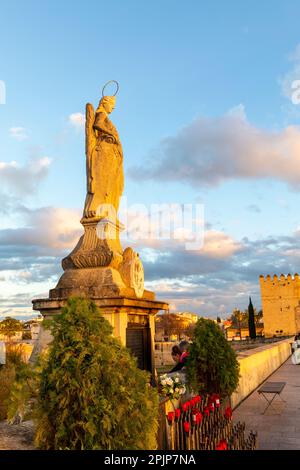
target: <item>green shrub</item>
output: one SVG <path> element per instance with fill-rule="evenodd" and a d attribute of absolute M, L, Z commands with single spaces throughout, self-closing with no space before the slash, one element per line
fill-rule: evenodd
<path fill-rule="evenodd" d="M 100 314 L 94 303 L 83 299 L 71 298 L 61 314 L 56 317 L 51 327 L 53 340 L 50 346 L 47 365 L 42 370 L 38 403 L 38 414 L 36 444 L 41 449 L 156 449 L 158 401 L 157 391 L 149 386 L 149 374 L 137 368 L 136 361 L 125 347 L 121 345 L 120 341 L 112 336 L 112 327 Z"/>
<path fill-rule="evenodd" d="M 6 342 L 6 363 L 10 365 L 13 365 L 17 368 L 15 369 L 22 368 L 26 361 L 24 349 L 23 345 L 21 344 L 16 343 L 12 342 L 8 342 L 7 344 Z"/>
<path fill-rule="evenodd" d="M 0 420 L 3 420 L 7 418 L 8 406 L 8 402 L 13 384 L 15 380 L 15 366 L 8 364 L 0 366 Z"/>
<path fill-rule="evenodd" d="M 231 395 L 233 391 L 237 388 L 239 379 L 239 364 L 237 360 L 235 352 L 227 341 L 219 326 L 211 320 L 200 318 L 196 324 L 193 337 L 193 343 L 191 344 L 187 367 L 187 375 L 188 381 L 193 390 L 200 392 L 214 393 L 218 393 L 223 397 Z"/>
<path fill-rule="evenodd" d="M 6 343 L 6 364 L 1 366 L 0 367 L 0 420 L 6 419 L 8 417 L 9 411 L 11 394 L 16 382 L 18 379 L 21 372 L 26 365 L 24 361 L 24 356 L 22 348 L 22 345 L 18 345 L 14 343 Z"/>
<path fill-rule="evenodd" d="M 7 418 L 10 423 L 13 423 L 17 421 L 22 421 L 28 419 L 33 419 L 35 415 L 34 407 L 38 393 L 40 378 L 39 364 L 33 365 L 24 363 L 21 367 L 18 367 L 15 375 L 15 379 L 11 387 L 10 394 L 6 402 L 7 406 Z"/>

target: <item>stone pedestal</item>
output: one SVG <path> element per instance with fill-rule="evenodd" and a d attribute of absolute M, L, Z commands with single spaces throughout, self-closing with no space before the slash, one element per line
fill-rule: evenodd
<path fill-rule="evenodd" d="M 159 310 L 168 310 L 168 304 L 155 300 L 152 292 L 145 291 L 143 298 L 119 296 L 113 297 L 91 297 L 99 309 L 102 315 L 113 325 L 114 335 L 120 339 L 122 344 L 130 348 L 136 356 L 138 360 L 139 367 L 154 373 L 154 345 L 155 323 L 155 316 Z M 33 300 L 33 309 L 39 311 L 43 316 L 45 320 L 51 319 L 60 312 L 67 302 L 67 298 L 49 298 L 47 299 L 39 299 Z M 46 348 L 51 341 L 52 337 L 49 331 L 41 327 L 39 338 L 33 352 L 31 360 L 35 359 L 36 355 Z M 52 289 L 51 294 L 57 289 Z"/>
<path fill-rule="evenodd" d="M 55 288 L 51 289 L 49 293 L 49 298 L 33 300 L 33 309 L 39 311 L 47 321 L 61 312 L 69 297 L 75 296 L 90 299 L 95 302 L 101 313 L 113 326 L 114 335 L 136 355 L 140 368 L 154 372 L 154 350 L 155 316 L 159 310 L 168 310 L 168 304 L 155 300 L 155 294 L 144 289 L 144 276 L 143 267 L 138 255 L 129 247 L 123 251 L 119 239 L 120 222 L 114 223 L 105 218 L 83 219 L 84 233 L 74 249 L 62 262 L 64 271 Z M 40 335 L 33 353 L 31 360 L 35 359 L 36 355 L 48 346 L 52 339 L 49 330 L 41 328 Z"/>

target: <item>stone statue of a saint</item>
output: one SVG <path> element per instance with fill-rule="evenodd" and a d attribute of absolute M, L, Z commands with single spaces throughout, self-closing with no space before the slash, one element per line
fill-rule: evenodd
<path fill-rule="evenodd" d="M 119 233 L 123 226 L 118 219 L 118 211 L 124 187 L 123 160 L 122 146 L 116 129 L 109 117 L 115 106 L 115 96 L 102 96 L 95 112 L 92 104 L 86 104 L 86 158 L 87 192 L 83 214 L 81 222 L 84 228 L 84 233 L 71 253 L 62 260 L 62 266 L 65 272 L 61 278 L 56 289 L 51 290 L 51 296 L 68 295 L 73 292 L 72 285 L 79 282 L 82 295 L 93 296 L 97 292 L 103 296 L 110 296 L 126 292 L 141 298 L 144 292 L 144 273 L 143 266 L 138 254 L 128 246 L 124 251 L 121 245 Z"/>
<path fill-rule="evenodd" d="M 124 187 L 123 156 L 122 148 L 118 133 L 115 127 L 108 117 L 115 107 L 115 96 L 103 96 L 100 101 L 95 113 L 92 104 L 87 104 L 86 109 L 86 152 L 87 174 L 87 193 L 84 210 L 83 214 L 84 218 L 107 217 L 114 212 L 113 216 L 116 220 L 120 202 Z"/>

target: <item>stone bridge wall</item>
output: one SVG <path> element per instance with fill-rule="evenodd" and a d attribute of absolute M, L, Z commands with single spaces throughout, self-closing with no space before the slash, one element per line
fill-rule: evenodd
<path fill-rule="evenodd" d="M 242 401 L 258 387 L 290 357 L 291 353 L 291 344 L 294 338 L 290 338 L 278 342 L 243 352 L 238 355 L 238 359 L 240 364 L 240 375 L 241 375 L 238 388 L 231 398 L 231 404 L 234 409 L 237 405 Z"/>

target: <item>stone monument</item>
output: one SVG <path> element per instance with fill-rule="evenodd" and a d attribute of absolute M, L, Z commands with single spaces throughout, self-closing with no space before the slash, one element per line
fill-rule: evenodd
<path fill-rule="evenodd" d="M 91 104 L 86 104 L 86 158 L 87 192 L 81 223 L 85 231 L 72 252 L 62 260 L 63 273 L 56 287 L 49 292 L 49 299 L 33 299 L 33 309 L 39 311 L 45 319 L 50 319 L 61 311 L 70 296 L 77 296 L 91 299 L 96 303 L 104 317 L 108 319 L 113 326 L 115 336 L 119 337 L 123 344 L 129 347 L 137 357 L 139 367 L 153 371 L 154 319 L 158 311 L 168 309 L 168 304 L 155 300 L 155 294 L 144 289 L 144 273 L 143 266 L 138 254 L 130 247 L 122 249 L 119 235 L 123 227 L 118 218 L 118 210 L 124 187 L 123 160 L 122 146 L 116 129 L 109 117 L 115 106 L 116 97 L 104 95 L 105 85 L 102 92 L 102 96 L 96 111 Z M 48 345 L 51 338 L 49 330 L 42 329 L 34 354 Z"/>

